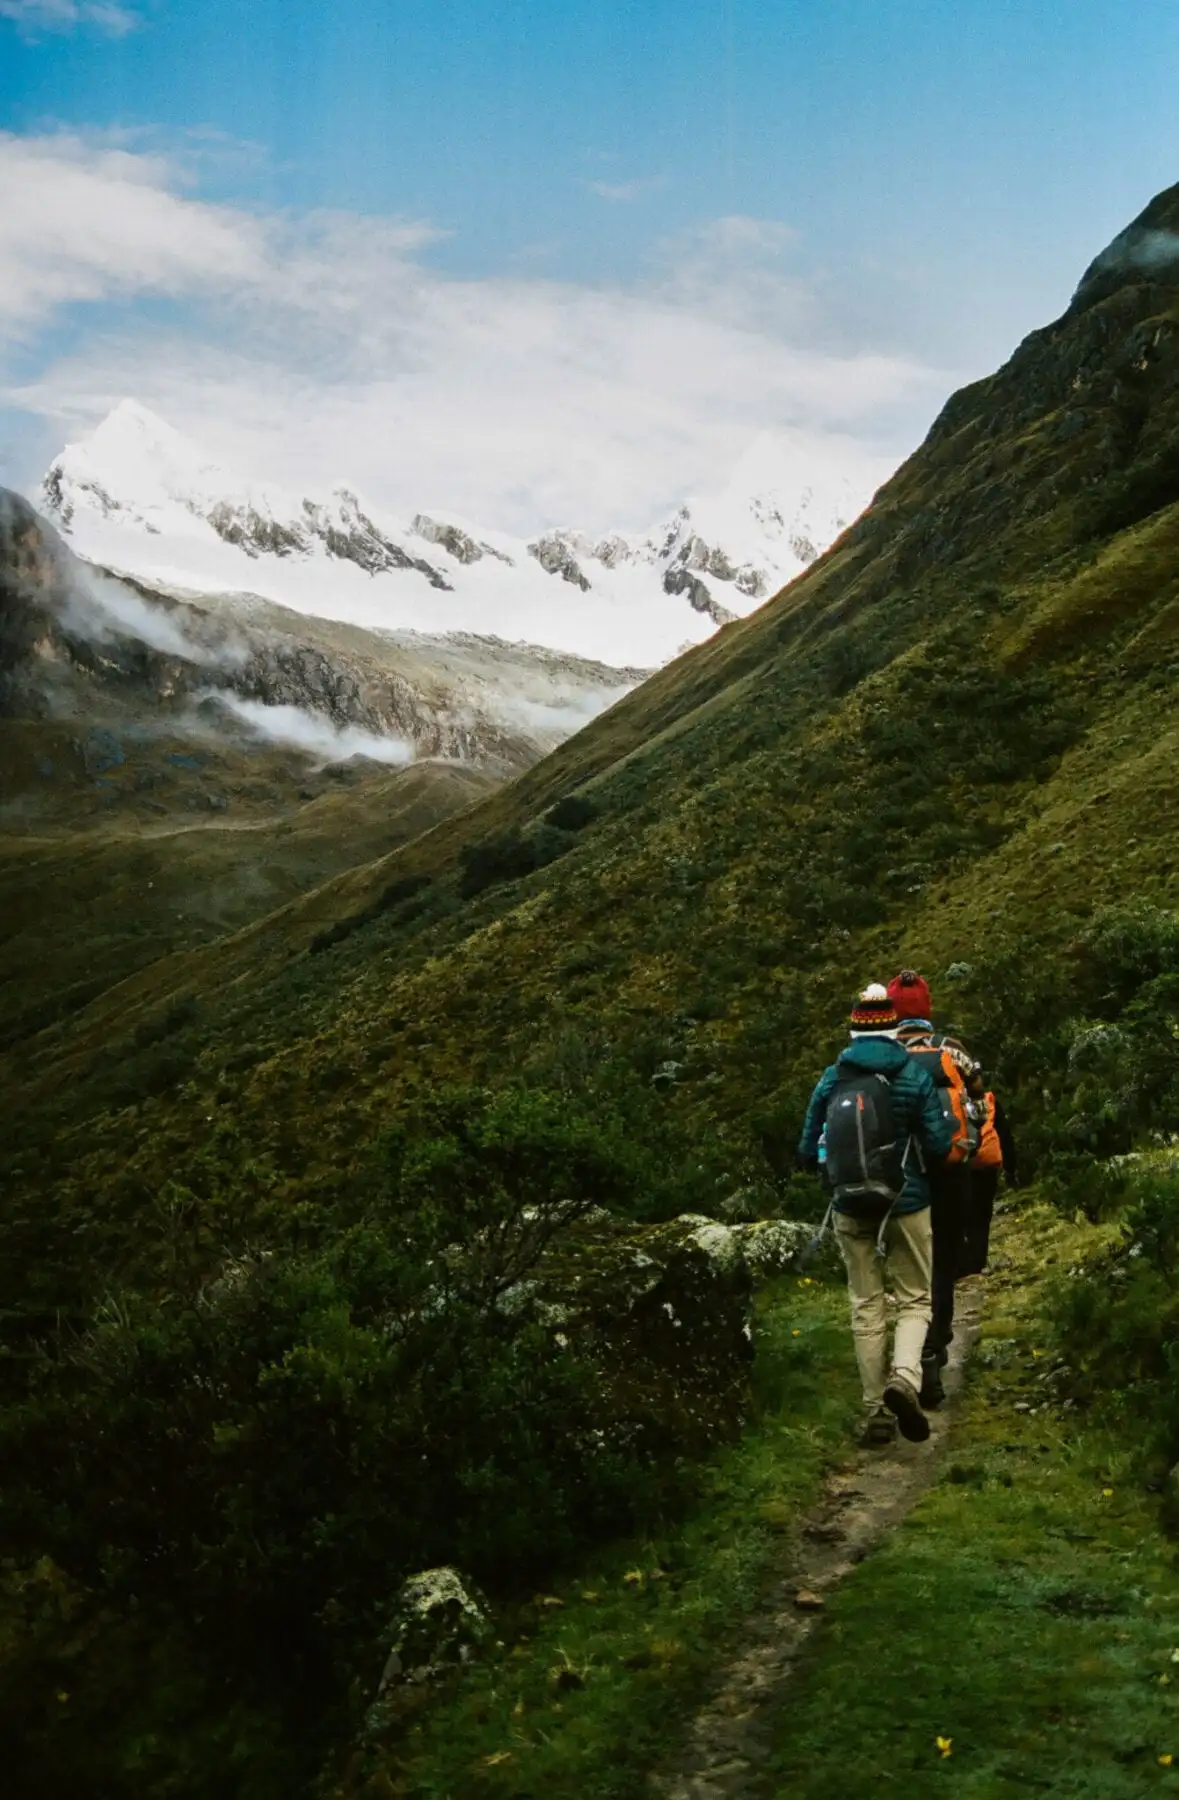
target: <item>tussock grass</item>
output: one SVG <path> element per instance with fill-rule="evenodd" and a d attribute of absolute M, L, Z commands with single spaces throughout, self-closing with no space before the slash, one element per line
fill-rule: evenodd
<path fill-rule="evenodd" d="M 645 1793 L 647 1772 L 676 1741 L 731 1631 L 757 1602 L 769 1567 L 783 1556 L 817 1494 L 823 1473 L 845 1451 L 859 1399 L 841 1278 L 785 1278 L 762 1290 L 758 1305 L 754 1424 L 745 1438 L 701 1466 L 690 1514 L 642 1541 L 619 1544 L 506 1622 L 501 1649 L 470 1669 L 388 1752 L 376 1747 L 327 1787 L 328 1793 L 359 1797 L 483 1794 L 521 1800 L 568 1795 L 583 1800 L 630 1800 Z"/>
<path fill-rule="evenodd" d="M 1044 1307 L 1053 1283 L 1105 1248 L 1112 1228 L 1067 1223 L 1056 1213 L 1035 1207 L 1008 1215 L 996 1239 L 1012 1268 L 992 1278 L 982 1337 L 941 1480 L 876 1554 L 851 1574 L 833 1599 L 780 1722 L 774 1791 L 780 1800 L 844 1800 L 848 1794 L 904 1793 L 916 1800 L 953 1791 L 972 1800 L 1003 1800 L 1036 1792 L 1071 1800 L 1120 1800 L 1179 1789 L 1179 1599 L 1174 1550 L 1159 1532 L 1157 1499 L 1140 1484 L 1135 1449 L 1112 1423 L 1065 1404 L 1069 1382 L 1051 1377 L 1060 1357 Z"/>

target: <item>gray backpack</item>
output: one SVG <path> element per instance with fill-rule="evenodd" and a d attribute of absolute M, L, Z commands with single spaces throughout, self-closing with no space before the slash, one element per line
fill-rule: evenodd
<path fill-rule="evenodd" d="M 907 1142 L 898 1136 L 888 1079 L 881 1074 L 863 1073 L 839 1077 L 827 1102 L 825 1133 L 826 1175 L 835 1202 L 849 1210 L 868 1213 L 888 1212 L 900 1197 L 905 1181 L 905 1153 Z"/>

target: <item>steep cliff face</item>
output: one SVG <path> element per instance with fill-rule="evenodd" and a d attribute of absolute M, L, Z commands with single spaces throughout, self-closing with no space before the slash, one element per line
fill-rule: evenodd
<path fill-rule="evenodd" d="M 42 711 L 47 703 L 36 678 L 38 661 L 53 633 L 64 598 L 66 557 L 55 534 L 44 530 L 35 511 L 21 496 L 0 488 L 0 719 L 27 711 Z"/>

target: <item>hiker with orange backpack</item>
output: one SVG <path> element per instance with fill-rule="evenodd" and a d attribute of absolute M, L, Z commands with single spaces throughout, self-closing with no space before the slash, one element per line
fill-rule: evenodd
<path fill-rule="evenodd" d="M 995 1095 L 987 1091 L 981 1068 L 958 1038 L 934 1030 L 929 985 L 912 969 L 902 969 L 887 990 L 900 1019 L 896 1040 L 929 1072 L 951 1134 L 951 1150 L 943 1163 L 931 1176 L 931 1219 L 933 1242 L 931 1321 L 922 1357 L 921 1405 L 933 1409 L 945 1398 L 942 1377 L 953 1335 L 955 1284 L 964 1274 L 980 1272 L 985 1263 L 998 1176 L 1006 1163 L 1014 1185 L 1015 1147 Z"/>
<path fill-rule="evenodd" d="M 896 1041 L 899 1018 L 882 984 L 872 984 L 859 995 L 850 1015 L 851 1044 L 823 1074 L 812 1094 L 799 1146 L 800 1166 L 824 1171 L 831 1202 L 829 1212 L 847 1271 L 853 1334 L 866 1411 L 860 1443 L 880 1447 L 893 1441 L 897 1429 L 912 1442 L 926 1439 L 931 1429 L 920 1404 L 921 1360 L 931 1317 L 932 1244 L 929 1171 L 949 1152 L 953 1136 L 930 1076 Z M 898 1302 L 890 1372 L 887 1346 L 886 1271 Z"/>
<path fill-rule="evenodd" d="M 970 1166 L 970 1191 L 968 1212 L 961 1250 L 958 1278 L 983 1272 L 988 1261 L 990 1231 L 999 1182 L 1001 1175 L 1013 1189 L 1020 1185 L 1015 1144 L 1008 1120 L 997 1097 L 989 1090 L 984 1096 L 986 1116 L 981 1128 L 980 1143 Z"/>

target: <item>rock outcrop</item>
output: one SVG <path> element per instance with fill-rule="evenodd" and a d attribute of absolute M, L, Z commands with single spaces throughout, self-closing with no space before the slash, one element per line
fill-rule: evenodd
<path fill-rule="evenodd" d="M 569 544 L 563 536 L 557 533 L 550 533 L 527 545 L 528 551 L 547 573 L 555 575 L 585 591 L 589 590 L 591 585 L 578 563 Z"/>
<path fill-rule="evenodd" d="M 744 1415 L 752 1356 L 751 1271 L 737 1235 L 728 1227 L 704 1216 L 685 1215 L 666 1224 L 638 1226 L 598 1211 L 560 1233 L 532 1275 L 505 1294 L 503 1304 L 517 1313 L 528 1312 L 551 1331 L 554 1344 L 594 1369 L 597 1389 L 589 1432 L 602 1447 L 625 1444 L 656 1456 L 698 1451 L 733 1428 Z"/>
<path fill-rule="evenodd" d="M 711 618 L 718 625 L 732 622 L 738 615 L 725 607 L 715 599 L 703 581 L 686 567 L 677 564 L 666 571 L 663 580 L 665 591 L 674 594 L 683 594 L 693 609 Z"/>
<path fill-rule="evenodd" d="M 427 541 L 438 545 L 466 567 L 489 556 L 512 567 L 514 558 L 484 541 L 477 541 L 467 532 L 455 524 L 436 520 L 425 514 L 419 513 L 413 519 L 411 529 Z"/>
<path fill-rule="evenodd" d="M 378 1701 L 401 1680 L 422 1681 L 445 1668 L 458 1666 L 470 1660 L 492 1633 L 489 1605 L 472 1582 L 451 1566 L 441 1566 L 412 1575 L 403 1584 L 395 1600 L 385 1635 L 387 1655 L 378 1690 Z"/>

